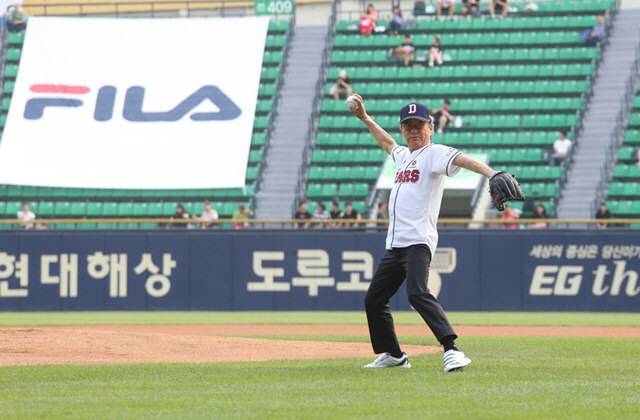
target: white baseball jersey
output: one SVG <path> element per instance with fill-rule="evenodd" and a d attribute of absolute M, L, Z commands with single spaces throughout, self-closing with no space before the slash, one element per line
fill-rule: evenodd
<path fill-rule="evenodd" d="M 405 146 L 395 146 L 390 152 L 396 166 L 396 175 L 389 199 L 389 224 L 386 242 L 386 249 L 407 247 L 416 244 L 427 244 L 433 256 L 438 241 L 437 220 L 439 215 L 443 193 L 445 176 L 454 176 L 461 168 L 452 164 L 452 160 L 461 152 L 453 148 L 436 144 L 430 144 L 412 152 Z"/>

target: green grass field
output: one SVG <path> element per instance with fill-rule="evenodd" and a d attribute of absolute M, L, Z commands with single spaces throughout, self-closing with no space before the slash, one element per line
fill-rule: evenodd
<path fill-rule="evenodd" d="M 90 419 L 115 418 L 296 418 L 445 418 L 449 419 L 502 418 L 640 418 L 640 339 L 516 337 L 464 337 L 458 342 L 475 362 L 462 373 L 443 374 L 440 354 L 412 357 L 413 369 L 364 370 L 359 366 L 371 359 L 357 359 L 255 363 L 110 365 L 106 366 L 41 366 L 0 368 L 0 419 L 44 418 L 48 419 L 67 418 Z M 2 325 L 34 325 L 183 323 L 364 323 L 361 313 L 2 313 Z M 454 323 L 481 325 L 565 325 L 640 326 L 640 314 L 450 313 Z M 286 336 L 290 339 L 367 341 L 366 337 L 320 336 Z M 435 344 L 432 337 L 401 337 L 402 342 L 408 344 Z M 414 324 L 421 322 L 415 313 L 399 313 L 397 323 Z"/>

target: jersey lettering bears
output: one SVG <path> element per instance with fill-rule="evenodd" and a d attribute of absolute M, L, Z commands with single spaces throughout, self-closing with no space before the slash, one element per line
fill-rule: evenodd
<path fill-rule="evenodd" d="M 411 152 L 406 146 L 395 146 L 390 153 L 396 165 L 396 175 L 395 182 L 389 197 L 389 225 L 386 244 L 386 249 L 407 247 L 416 244 L 427 244 L 433 256 L 439 239 L 436 227 L 443 194 L 445 176 L 453 176 L 461 169 L 451 163 L 460 152 L 456 149 L 441 145 L 431 144 Z"/>
<path fill-rule="evenodd" d="M 411 170 L 397 171 L 395 179 L 395 183 L 405 183 L 409 182 L 413 183 L 417 182 L 420 178 L 420 170 L 416 169 Z"/>

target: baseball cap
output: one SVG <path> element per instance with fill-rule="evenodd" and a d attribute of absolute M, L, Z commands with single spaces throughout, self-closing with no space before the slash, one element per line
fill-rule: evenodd
<path fill-rule="evenodd" d="M 411 119 L 416 119 L 428 122 L 432 121 L 429 119 L 430 111 L 426 106 L 419 103 L 410 103 L 402 108 L 400 115 L 400 124 L 406 120 Z"/>

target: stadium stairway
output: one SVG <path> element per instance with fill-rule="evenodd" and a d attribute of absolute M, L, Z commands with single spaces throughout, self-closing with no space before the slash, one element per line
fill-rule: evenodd
<path fill-rule="evenodd" d="M 609 148 L 614 146 L 612 135 L 616 118 L 620 110 L 620 99 L 625 95 L 625 85 L 630 75 L 630 67 L 635 55 L 629 52 L 635 50 L 640 42 L 640 9 L 626 9 L 622 7 L 614 20 L 609 40 L 609 45 L 605 50 L 599 73 L 593 88 L 593 95 L 584 120 L 584 125 L 573 153 L 573 165 L 568 173 L 568 180 L 558 207 L 558 218 L 591 218 L 592 205 L 601 174 L 601 170 L 604 164 L 603 158 Z"/>
<path fill-rule="evenodd" d="M 266 158 L 266 165 L 260 190 L 256 195 L 256 217 L 262 219 L 289 218 L 296 195 L 296 191 L 308 127 L 319 76 L 319 70 L 322 63 L 322 56 L 317 52 L 325 50 L 327 26 L 304 26 L 295 28 L 291 42 L 288 63 L 283 76 L 283 86 L 281 90 L 269 148 Z"/>

